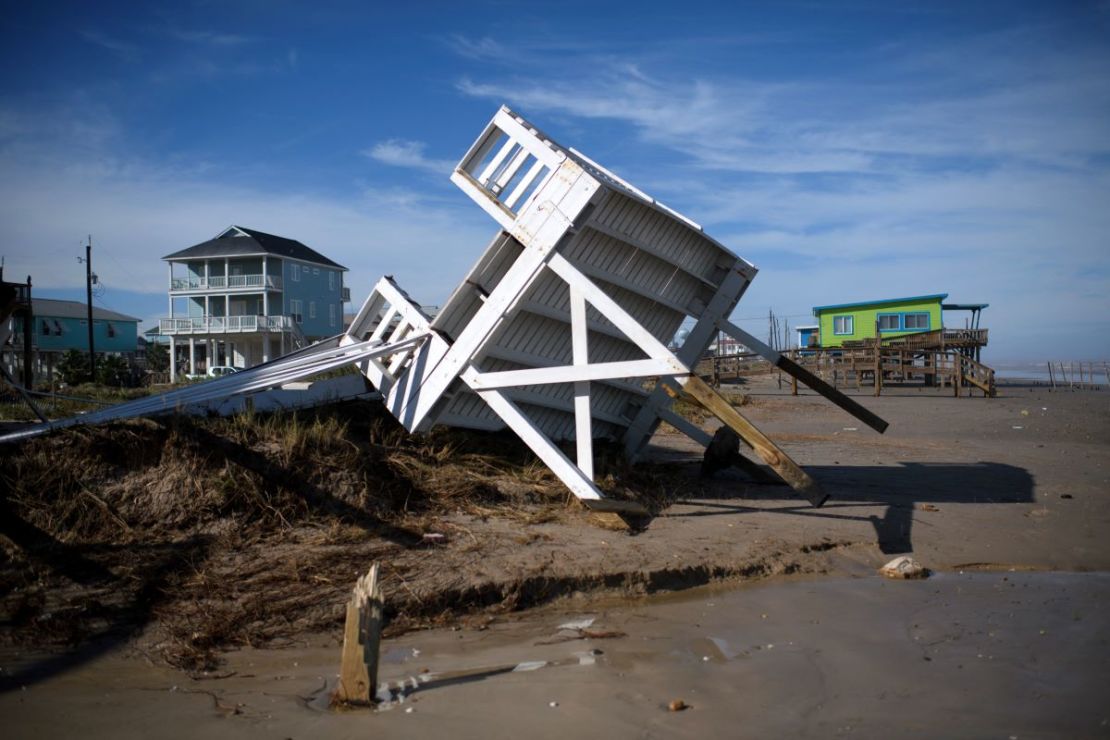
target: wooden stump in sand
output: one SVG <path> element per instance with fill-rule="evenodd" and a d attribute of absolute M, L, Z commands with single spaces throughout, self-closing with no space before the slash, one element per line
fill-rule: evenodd
<path fill-rule="evenodd" d="M 367 574 L 358 579 L 347 605 L 340 675 L 332 703 L 354 705 L 370 705 L 375 701 L 383 604 L 378 579 L 379 565 L 374 563 Z"/>

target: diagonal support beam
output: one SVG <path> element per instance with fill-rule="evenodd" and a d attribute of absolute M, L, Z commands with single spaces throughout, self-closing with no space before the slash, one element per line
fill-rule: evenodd
<path fill-rule="evenodd" d="M 769 361 L 774 366 L 792 376 L 881 434 L 890 426 L 886 421 L 796 363 L 729 321 L 721 319 L 718 323 L 720 329 L 745 345 Z"/>
<path fill-rule="evenodd" d="M 582 503 L 592 510 L 622 513 L 640 516 L 647 515 L 648 511 L 643 505 L 634 502 L 605 499 L 592 480 L 553 443 L 516 405 L 502 390 L 482 390 L 471 386 L 490 407 L 556 475 Z M 471 366 L 461 374 L 461 378 L 470 385 L 477 371 Z"/>
<path fill-rule="evenodd" d="M 674 373 L 688 373 L 689 369 L 684 366 L 664 344 L 657 339 L 641 324 L 622 307 L 561 254 L 554 253 L 547 265 L 570 286 L 580 291 L 585 299 L 651 358 L 660 360 L 672 366 Z"/>
<path fill-rule="evenodd" d="M 813 506 L 819 507 L 829 498 L 817 482 L 796 464 L 788 455 L 702 380 L 696 376 L 686 376 L 677 378 L 687 392 L 707 409 L 736 431 L 741 438 L 749 443 L 760 457 L 797 492 L 809 501 Z"/>

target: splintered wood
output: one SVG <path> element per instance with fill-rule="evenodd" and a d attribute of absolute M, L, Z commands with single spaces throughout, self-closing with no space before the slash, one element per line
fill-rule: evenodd
<path fill-rule="evenodd" d="M 333 704 L 371 705 L 376 692 L 383 604 L 378 580 L 379 566 L 376 562 L 366 574 L 358 579 L 347 605 L 341 668 L 338 684 L 333 697 Z"/>

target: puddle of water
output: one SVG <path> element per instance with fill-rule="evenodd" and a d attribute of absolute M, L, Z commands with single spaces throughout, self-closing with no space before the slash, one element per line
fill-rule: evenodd
<path fill-rule="evenodd" d="M 390 695 L 390 711 L 313 711 L 334 681 L 340 649 L 330 639 L 298 649 L 237 651 L 228 655 L 228 679 L 198 682 L 120 655 L 106 656 L 21 691 L 0 694 L 6 737 L 62 735 L 81 727 L 82 735 L 120 737 L 343 737 L 356 735 L 565 738 L 568 734 L 683 737 L 813 735 L 914 736 L 1098 736 L 1110 731 L 1104 688 L 1110 678 L 1109 574 L 967 573 L 903 582 L 871 577 L 778 582 L 728 590 L 707 588 L 583 614 L 538 613 L 482 631 L 438 630 L 407 635 L 384 643 L 381 676 L 387 687 L 407 687 Z M 666 711 L 675 698 L 691 707 L 681 712 Z"/>

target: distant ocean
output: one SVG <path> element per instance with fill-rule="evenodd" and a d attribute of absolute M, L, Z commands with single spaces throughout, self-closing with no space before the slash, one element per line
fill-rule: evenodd
<path fill-rule="evenodd" d="M 1049 384 L 1052 380 L 1045 362 L 1038 365 L 1005 365 L 995 367 L 996 379 L 1010 381 L 1029 381 L 1039 383 Z M 1094 383 L 1106 383 L 1107 379 L 1104 371 L 1105 365 L 1100 362 L 1094 362 L 1094 368 L 1095 374 Z M 1069 381 L 1072 377 L 1072 370 L 1069 364 L 1065 363 L 1064 368 Z M 1084 361 L 1084 381 L 1091 382 L 1086 378 L 1090 365 Z M 1055 379 L 1058 384 L 1064 381 L 1056 368 L 1055 373 Z M 1078 369 L 1075 374 L 1078 381 Z M 1053 367 L 1058 368 L 1058 364 Z"/>

